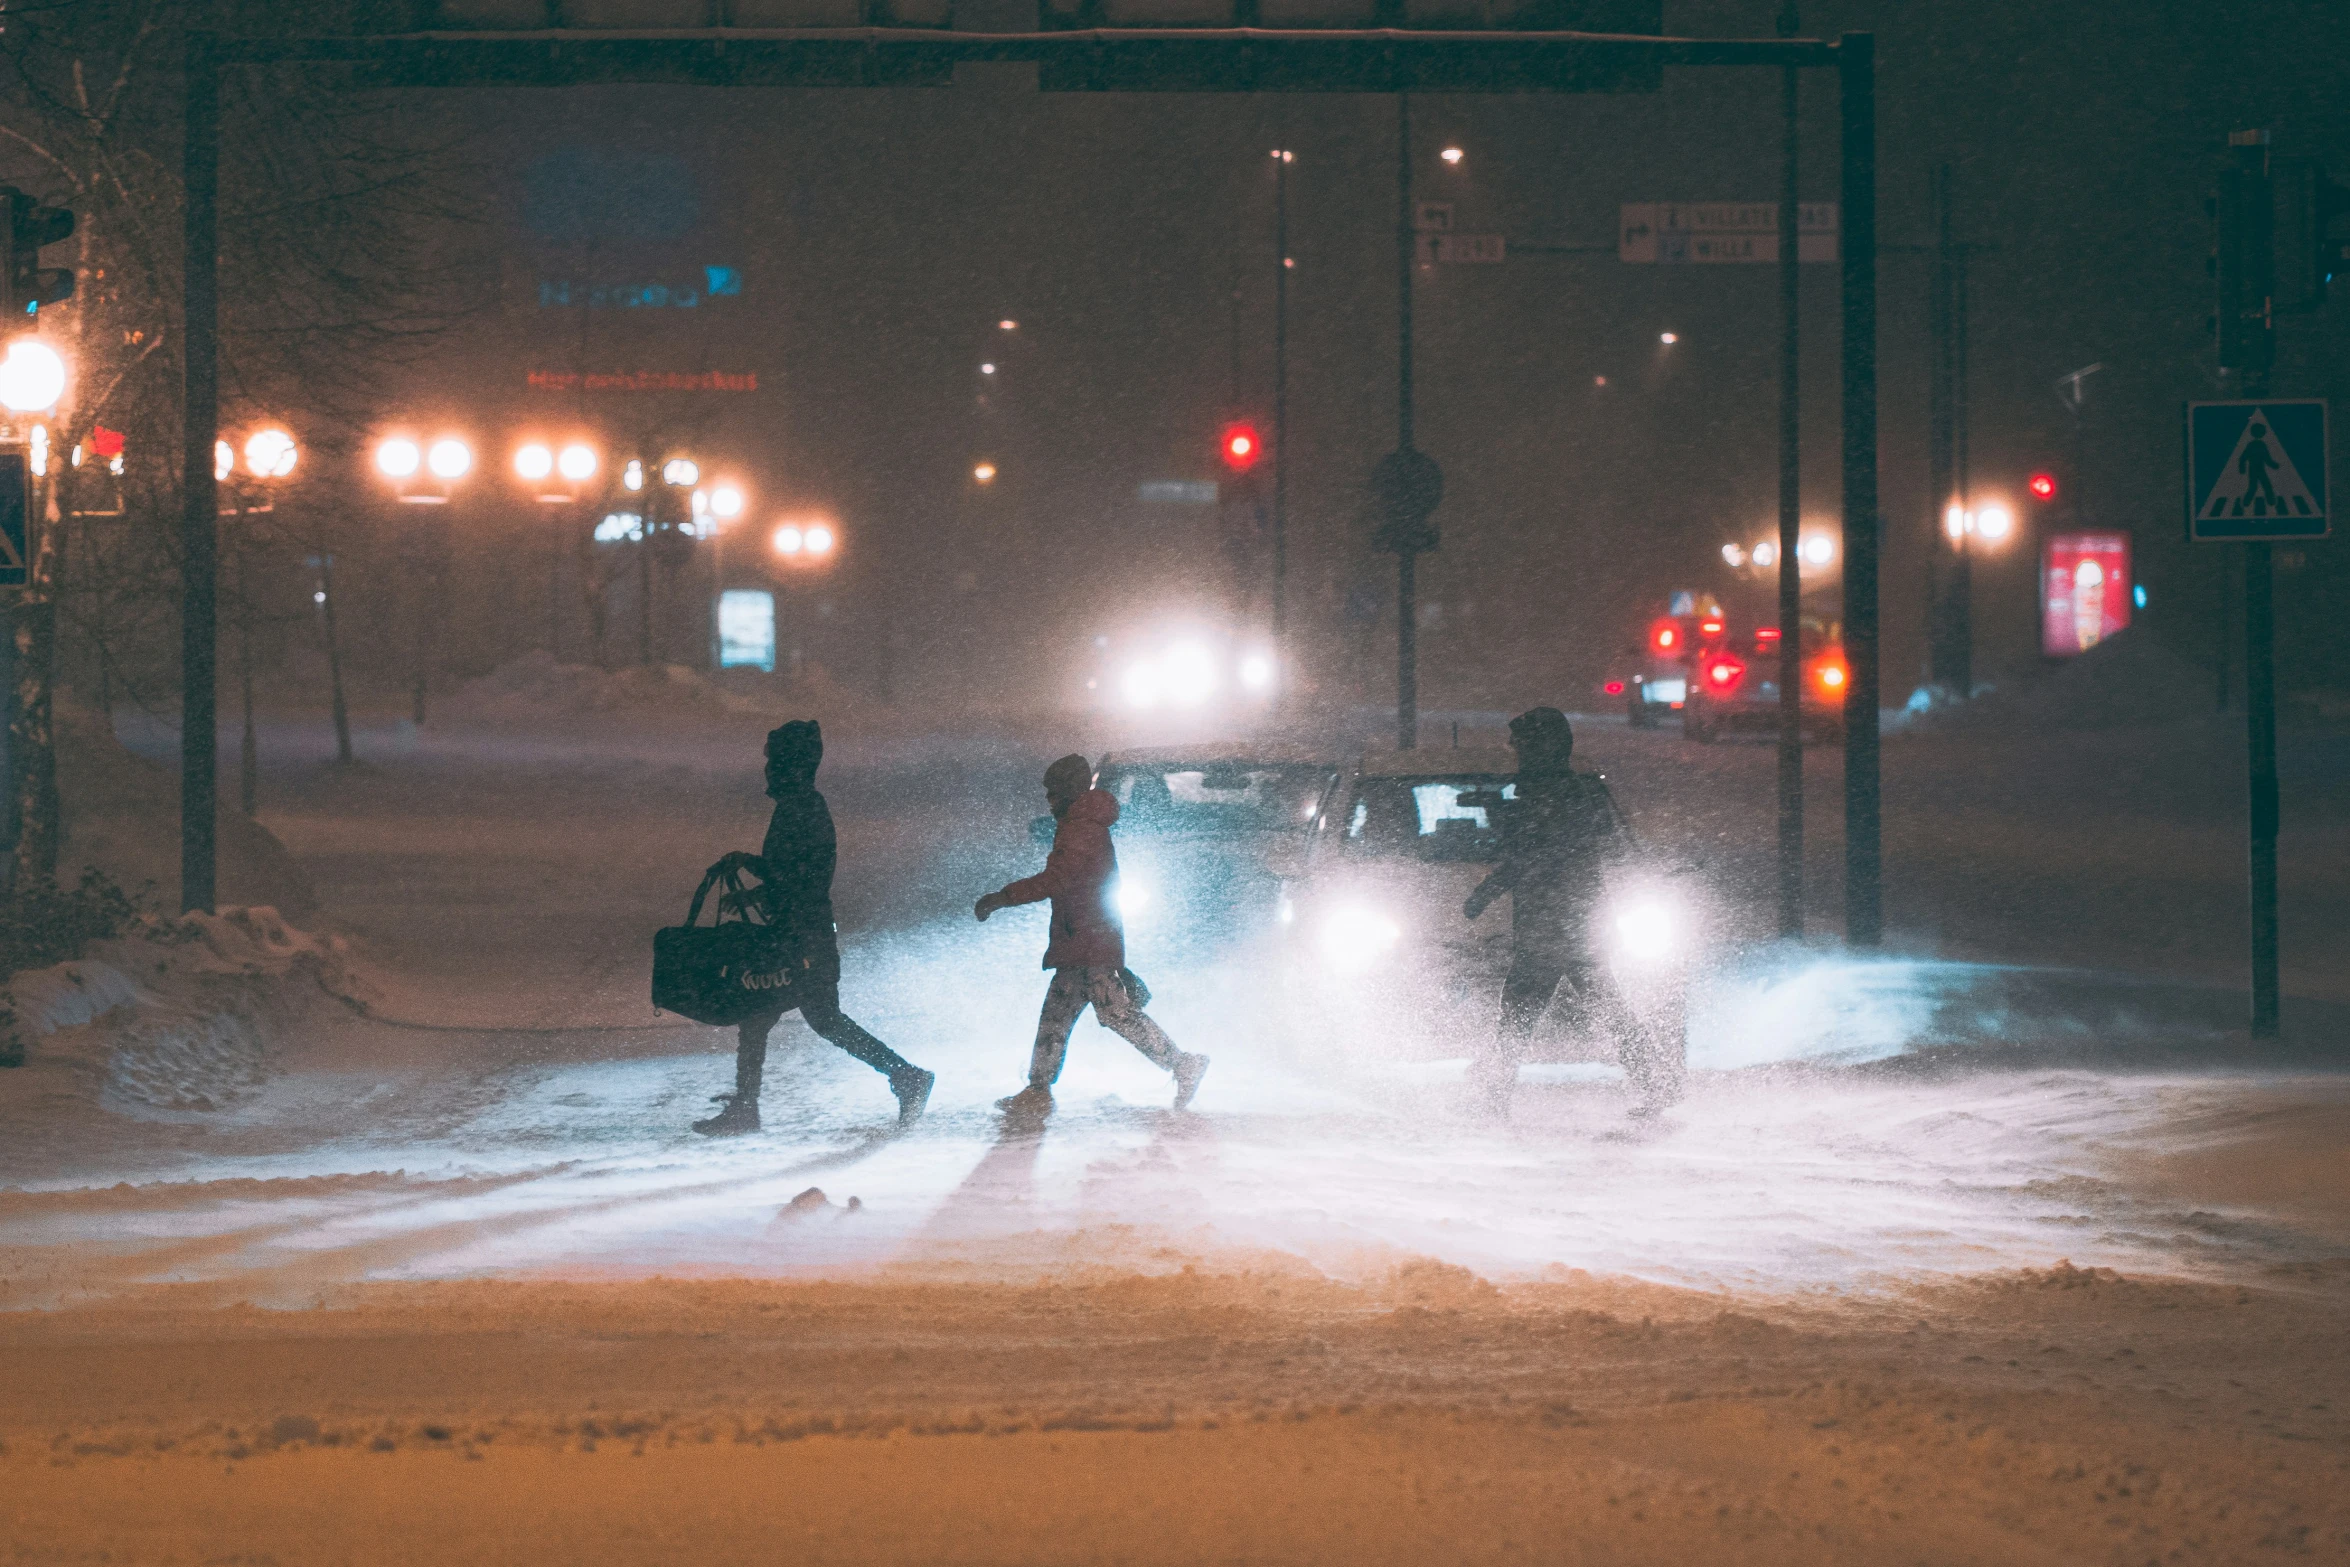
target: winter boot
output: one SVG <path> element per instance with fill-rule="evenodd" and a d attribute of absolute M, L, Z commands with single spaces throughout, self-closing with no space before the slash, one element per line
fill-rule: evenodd
<path fill-rule="evenodd" d="M 1188 1108 L 1210 1063 L 1210 1058 L 1205 1054 L 1183 1053 L 1174 1066 L 1175 1096 L 1172 1108 L 1180 1111 Z"/>
<path fill-rule="evenodd" d="M 1010 1115 L 1042 1115 L 1051 1111 L 1055 1105 L 1050 1085 L 1033 1082 L 1018 1093 L 998 1100 L 996 1107 Z"/>
<path fill-rule="evenodd" d="M 692 1130 L 705 1136 L 720 1137 L 743 1135 L 760 1131 L 761 1124 L 756 1101 L 737 1094 L 714 1096 L 723 1107 L 718 1113 L 708 1118 L 692 1123 Z"/>
<path fill-rule="evenodd" d="M 899 1103 L 899 1126 L 911 1126 L 923 1113 L 936 1080 L 935 1072 L 910 1066 L 890 1078 L 890 1086 Z"/>

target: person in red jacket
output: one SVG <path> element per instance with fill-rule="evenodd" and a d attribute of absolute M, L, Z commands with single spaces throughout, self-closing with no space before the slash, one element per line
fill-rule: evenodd
<path fill-rule="evenodd" d="M 1054 971 L 1039 1020 L 1027 1088 L 1000 1103 L 1009 1110 L 1049 1109 L 1073 1024 L 1089 1004 L 1101 1024 L 1132 1043 L 1146 1058 L 1174 1075 L 1176 1109 L 1188 1107 L 1209 1064 L 1208 1056 L 1180 1050 L 1142 1008 L 1149 998 L 1125 964 L 1122 928 L 1113 903 L 1118 864 L 1109 831 L 1120 813 L 1116 799 L 1093 786 L 1093 768 L 1083 756 L 1071 755 L 1052 763 L 1043 777 L 1047 803 L 1057 824 L 1047 863 L 1040 874 L 1014 881 L 975 901 L 974 916 L 983 923 L 998 909 L 1051 900 L 1050 934 L 1042 966 Z"/>

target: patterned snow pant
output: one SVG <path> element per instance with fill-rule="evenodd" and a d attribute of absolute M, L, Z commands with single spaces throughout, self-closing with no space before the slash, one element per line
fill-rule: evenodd
<path fill-rule="evenodd" d="M 1029 1075 L 1031 1084 L 1049 1088 L 1062 1072 L 1069 1036 L 1079 1016 L 1090 1004 L 1099 1023 L 1126 1040 L 1154 1064 L 1172 1073 L 1182 1054 L 1165 1032 L 1131 999 L 1122 980 L 1119 968 L 1069 965 L 1055 970 L 1041 1011 Z"/>

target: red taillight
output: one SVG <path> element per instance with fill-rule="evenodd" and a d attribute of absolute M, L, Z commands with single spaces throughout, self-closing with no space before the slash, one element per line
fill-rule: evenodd
<path fill-rule="evenodd" d="M 1745 672 L 1745 665 L 1734 657 L 1724 656 L 1713 661 L 1706 669 L 1707 680 L 1717 691 L 1727 691 L 1736 685 Z"/>
<path fill-rule="evenodd" d="M 1720 619 L 1701 621 L 1700 631 L 1703 636 L 1710 637 L 1720 636 L 1724 629 L 1724 624 Z"/>
<path fill-rule="evenodd" d="M 1841 692 L 1848 679 L 1848 673 L 1844 666 L 1838 663 L 1829 662 L 1821 664 L 1817 671 L 1817 678 L 1822 686 L 1831 692 Z"/>
<path fill-rule="evenodd" d="M 1758 644 L 1770 644 L 1778 642 L 1780 638 L 1780 630 L 1775 627 L 1761 627 L 1756 630 L 1755 637 Z"/>
<path fill-rule="evenodd" d="M 1624 694 L 1625 684 L 1622 680 L 1610 680 L 1604 684 L 1604 693 L 1611 696 Z"/>
<path fill-rule="evenodd" d="M 1660 650 L 1669 650 L 1675 647 L 1679 639 L 1678 629 L 1671 621 L 1658 624 L 1652 631 L 1653 645 Z"/>

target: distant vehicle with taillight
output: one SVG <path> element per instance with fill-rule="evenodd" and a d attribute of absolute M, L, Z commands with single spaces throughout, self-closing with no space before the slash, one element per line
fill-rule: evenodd
<path fill-rule="evenodd" d="M 1729 732 L 1776 732 L 1780 719 L 1781 630 L 1764 626 L 1741 631 L 1725 628 L 1695 648 L 1682 713 L 1683 732 L 1692 740 L 1707 742 Z M 1840 625 L 1806 616 L 1800 627 L 1800 717 L 1807 737 L 1840 744 L 1844 733 L 1844 699 L 1850 672 L 1840 641 Z"/>
<path fill-rule="evenodd" d="M 1603 684 L 1602 694 L 1624 702 L 1628 721 L 1635 728 L 1655 727 L 1665 716 L 1683 709 L 1692 678 L 1692 659 L 1708 639 L 1721 637 L 1727 625 L 1719 603 L 1710 597 L 1684 591 L 1671 596 L 1666 613 L 1649 622 L 1639 643 L 1624 648 L 1619 664 Z"/>

